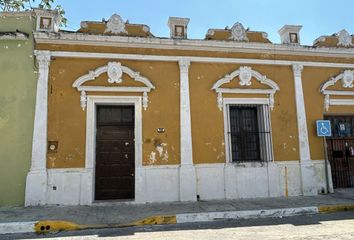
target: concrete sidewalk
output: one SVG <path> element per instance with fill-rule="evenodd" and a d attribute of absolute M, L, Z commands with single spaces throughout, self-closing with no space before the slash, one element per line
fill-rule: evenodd
<path fill-rule="evenodd" d="M 19 229 L 24 225 L 22 232 L 26 231 L 27 222 L 30 229 L 32 225 L 37 223 L 36 232 L 44 232 L 48 230 L 71 230 L 83 228 L 134 225 L 174 223 L 183 222 L 210 221 L 215 220 L 266 217 L 277 217 L 307 214 L 314 214 L 320 212 L 344 210 L 354 208 L 354 188 L 336 190 L 333 194 L 308 197 L 268 198 L 247 199 L 212 201 L 205 201 L 182 203 L 136 204 L 121 202 L 113 202 L 97 203 L 92 206 L 56 206 L 34 207 L 0 207 L 0 234 L 10 231 L 16 231 L 10 229 Z M 55 228 L 55 223 L 60 221 L 60 223 Z M 43 220 L 44 223 L 37 224 Z"/>

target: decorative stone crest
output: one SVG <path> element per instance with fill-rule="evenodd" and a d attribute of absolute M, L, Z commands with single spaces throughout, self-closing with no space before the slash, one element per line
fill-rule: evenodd
<path fill-rule="evenodd" d="M 341 31 L 337 33 L 338 41 L 337 45 L 340 46 L 348 47 L 349 46 L 353 46 L 352 41 L 352 36 L 344 29 L 342 30 Z"/>
<path fill-rule="evenodd" d="M 342 84 L 343 88 L 353 88 L 354 75 L 354 71 L 349 70 L 345 70 L 343 73 L 342 79 L 340 80 L 342 80 Z"/>
<path fill-rule="evenodd" d="M 209 36 L 213 36 L 215 34 L 215 30 L 214 29 L 210 29 L 208 30 L 206 35 Z"/>
<path fill-rule="evenodd" d="M 109 78 L 108 79 L 109 84 L 110 83 L 121 83 L 122 81 L 121 77 L 122 77 L 123 72 L 121 68 L 121 63 L 114 62 L 110 62 L 108 63 L 108 67 L 107 74 Z"/>
<path fill-rule="evenodd" d="M 231 35 L 230 39 L 238 41 L 248 41 L 247 34 L 246 36 L 246 31 L 242 24 L 238 22 L 236 23 L 235 23 L 231 29 Z"/>
<path fill-rule="evenodd" d="M 240 82 L 238 83 L 242 86 L 250 86 L 251 84 L 252 73 L 251 72 L 251 67 L 240 67 L 240 71 L 239 76 Z"/>
<path fill-rule="evenodd" d="M 116 14 L 113 14 L 108 21 L 106 25 L 106 29 L 104 33 L 108 33 L 109 32 L 114 34 L 127 33 L 127 32 L 125 29 L 125 24 L 120 16 Z"/>

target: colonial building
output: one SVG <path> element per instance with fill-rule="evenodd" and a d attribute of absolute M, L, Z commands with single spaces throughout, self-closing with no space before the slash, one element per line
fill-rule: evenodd
<path fill-rule="evenodd" d="M 77 32 L 57 31 L 57 16 L 49 12 L 38 20 L 38 30 L 34 34 L 36 46 L 35 53 L 39 68 L 33 142 L 32 167 L 27 177 L 26 205 L 49 204 L 89 205 L 101 200 L 127 200 L 139 203 L 152 202 L 187 201 L 304 195 L 309 196 L 330 191 L 335 187 L 354 187 L 354 173 L 353 169 L 354 103 L 353 78 L 354 60 L 353 37 L 343 30 L 334 35 L 319 37 L 312 46 L 301 46 L 300 25 L 286 25 L 279 30 L 281 44 L 271 43 L 266 33 L 247 29 L 240 23 L 235 23 L 231 28 L 207 30 L 205 39 L 188 39 L 188 19 L 171 17 L 168 21 L 171 38 L 161 38 L 154 36 L 147 25 L 129 23 L 116 14 L 109 19 L 100 22 L 84 21 Z M 316 120 L 331 119 L 333 137 L 327 140 L 329 162 L 326 175 L 324 139 L 316 135 Z"/>

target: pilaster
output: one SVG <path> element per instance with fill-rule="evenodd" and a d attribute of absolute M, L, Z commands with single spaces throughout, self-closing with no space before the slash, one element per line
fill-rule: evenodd
<path fill-rule="evenodd" d="M 38 205 L 46 203 L 47 179 L 46 165 L 47 143 L 47 125 L 48 91 L 48 86 L 49 68 L 51 56 L 49 51 L 36 51 L 35 53 L 39 71 L 37 85 L 36 100 L 34 124 L 31 167 L 30 171 L 27 176 L 26 186 L 25 205 Z"/>
<path fill-rule="evenodd" d="M 311 161 L 309 144 L 308 137 L 308 132 L 306 116 L 305 105 L 302 83 L 302 76 L 303 66 L 299 64 L 293 64 L 292 67 L 294 76 L 295 92 L 296 104 L 297 116 L 298 134 L 299 144 L 300 160 L 300 164 L 303 196 L 308 196 L 317 195 L 317 189 L 315 179 L 316 178 L 313 164 Z"/>
<path fill-rule="evenodd" d="M 193 163 L 192 139 L 191 128 L 190 100 L 189 89 L 189 71 L 190 61 L 186 59 L 179 60 L 180 76 L 180 115 L 181 147 L 181 155 L 180 178 L 180 201 L 196 201 L 196 172 Z"/>

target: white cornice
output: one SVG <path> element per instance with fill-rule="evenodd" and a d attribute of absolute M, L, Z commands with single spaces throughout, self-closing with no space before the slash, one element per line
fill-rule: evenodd
<path fill-rule="evenodd" d="M 35 32 L 34 35 L 36 43 L 51 44 L 78 45 L 105 46 L 137 48 L 171 49 L 176 50 L 218 51 L 225 52 L 259 53 L 296 55 L 311 56 L 336 57 L 354 57 L 354 49 L 328 48 L 323 47 L 319 48 L 315 48 L 308 46 L 300 46 L 265 43 L 236 42 L 230 41 L 204 40 L 176 39 L 149 38 L 118 36 L 91 35 L 80 33 L 59 33 L 59 34 Z"/>
<path fill-rule="evenodd" d="M 126 54 L 105 53 L 83 52 L 50 51 L 50 55 L 54 57 L 86 58 L 90 58 L 111 59 L 130 60 L 149 61 L 167 61 L 174 62 L 182 60 L 187 59 L 192 62 L 222 63 L 239 64 L 247 64 L 270 65 L 275 65 L 290 66 L 294 64 L 299 64 L 303 66 L 316 67 L 322 67 L 345 68 L 354 68 L 354 64 L 344 63 L 319 62 L 301 61 L 276 60 L 258 59 L 236 58 L 229 58 L 207 57 L 183 56 L 174 56 L 152 55 Z M 40 50 L 35 50 L 35 52 L 43 52 Z"/>

